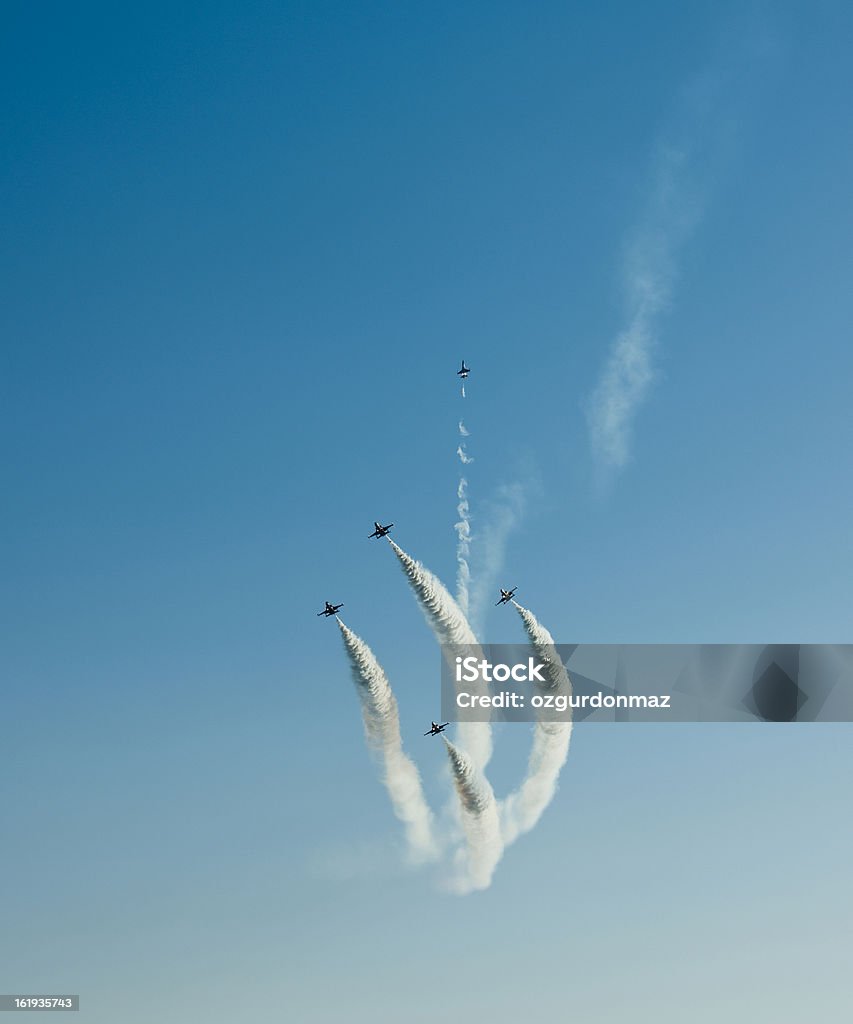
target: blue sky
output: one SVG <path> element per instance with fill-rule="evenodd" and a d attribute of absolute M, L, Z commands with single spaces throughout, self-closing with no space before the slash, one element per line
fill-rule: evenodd
<path fill-rule="evenodd" d="M 374 518 L 396 522 L 399 543 L 449 582 L 454 572 L 457 419 L 467 422 L 475 561 L 509 487 L 525 505 L 502 551 L 500 574 L 561 642 L 849 642 L 853 295 L 849 287 L 853 147 L 846 126 L 853 14 L 843 5 L 596 5 L 370 5 L 224 4 L 51 10 L 7 4 L 3 37 L 2 430 L 5 477 L 2 608 L 4 926 L 0 942 L 0 990 L 80 991 L 83 1021 L 150 1021 L 152 992 L 158 1021 L 365 1020 L 487 1019 L 500 1024 L 528 1011 L 603 1021 L 798 1021 L 838 1015 L 849 939 L 848 727 L 578 727 L 557 798 L 538 828 L 507 852 L 490 891 L 460 899 L 443 894 L 435 876 L 402 868 L 397 827 L 368 755 L 337 629 L 312 615 L 325 599 L 345 601 L 345 621 L 371 644 L 396 687 L 406 740 L 436 806 L 447 797 L 442 750 L 419 736 L 439 702 L 438 653 L 389 550 L 365 539 Z M 633 321 L 629 255 L 640 238 L 666 294 L 648 318 L 650 380 L 630 418 L 627 458 L 608 467 L 592 443 L 589 414 L 615 344 Z M 504 725 L 491 775 L 498 791 L 514 784 L 526 755 L 527 733 Z M 514 614 L 502 607 L 486 617 L 487 641 L 522 639 Z M 462 356 L 473 369 L 463 409 L 454 373 Z M 661 208 L 662 167 L 675 167 Z"/>

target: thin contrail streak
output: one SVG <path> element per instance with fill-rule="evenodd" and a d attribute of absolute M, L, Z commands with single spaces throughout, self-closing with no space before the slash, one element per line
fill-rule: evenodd
<path fill-rule="evenodd" d="M 478 642 L 462 610 L 438 578 L 421 564 L 413 559 L 397 545 L 392 538 L 388 537 L 389 544 L 397 557 L 430 627 L 439 643 L 446 647 L 464 645 L 478 646 Z M 459 742 L 479 769 L 483 769 L 491 757 L 492 749 L 491 728 L 488 722 L 461 722 L 458 729 Z M 450 657 L 450 651 L 446 650 L 445 655 Z"/>
<path fill-rule="evenodd" d="M 715 61 L 695 74 L 676 95 L 666 123 L 655 143 L 647 177 L 647 199 L 631 231 L 626 235 L 621 272 L 625 294 L 624 324 L 611 345 L 597 384 L 586 404 L 591 450 L 604 480 L 613 478 L 631 459 L 635 422 L 659 374 L 656 357 L 662 319 L 669 309 L 677 278 L 680 252 L 701 221 L 715 179 L 725 163 L 733 140 L 732 128 L 742 113 L 745 101 L 767 69 L 768 50 L 763 43 L 757 49 L 749 33 L 739 34 L 738 45 L 728 48 L 725 60 Z"/>
<path fill-rule="evenodd" d="M 457 536 L 457 600 L 463 614 L 467 617 L 469 609 L 470 568 L 469 563 L 471 533 L 470 524 L 469 505 L 467 497 L 467 480 L 463 475 L 459 481 L 457 492 L 458 503 L 457 508 L 458 519 L 455 525 Z"/>
<path fill-rule="evenodd" d="M 469 590 L 469 607 L 468 618 L 475 632 L 480 632 L 485 613 L 490 609 L 491 594 L 497 585 L 498 575 L 503 566 L 507 541 L 513 530 L 517 528 L 524 514 L 526 503 L 526 487 L 519 483 L 500 487 L 496 498 L 478 516 L 479 525 L 476 538 L 476 556 L 473 560 L 472 580 Z"/>
<path fill-rule="evenodd" d="M 527 772 L 521 786 L 504 800 L 501 807 L 501 826 L 503 842 L 507 845 L 534 827 L 555 795 L 560 772 L 567 759 L 572 727 L 571 722 L 556 722 L 540 720 L 535 725 L 533 746 L 529 758 Z M 536 656 L 544 665 L 543 671 L 548 689 L 558 689 L 562 694 L 571 695 L 571 684 L 568 674 L 557 653 L 552 635 L 529 610 L 512 601 L 520 616 Z"/>
<path fill-rule="evenodd" d="M 440 851 L 436 835 L 433 815 L 426 801 L 417 767 L 403 751 L 397 702 L 385 673 L 368 645 L 337 618 L 360 701 L 367 742 L 380 760 L 383 770 L 383 780 L 396 815 L 403 823 L 412 861 L 419 863 L 435 859 Z"/>
<path fill-rule="evenodd" d="M 489 887 L 495 869 L 502 855 L 503 847 L 497 804 L 491 786 L 466 755 L 449 741 L 445 740 L 453 781 L 459 800 L 461 819 L 467 842 L 467 858 L 457 864 L 462 870 L 456 884 L 457 889 L 460 893 Z"/>
<path fill-rule="evenodd" d="M 465 476 L 461 476 L 457 489 L 457 513 L 458 517 L 455 527 L 457 535 L 457 600 L 463 613 L 467 618 L 469 614 L 469 595 L 471 576 L 469 559 L 470 555 L 471 530 L 470 523 L 470 510 L 467 494 L 468 483 Z M 464 449 L 464 443 L 460 443 L 457 453 L 463 465 L 473 462 Z M 465 427 L 464 422 L 459 420 L 459 435 L 464 438 L 470 435 Z"/>

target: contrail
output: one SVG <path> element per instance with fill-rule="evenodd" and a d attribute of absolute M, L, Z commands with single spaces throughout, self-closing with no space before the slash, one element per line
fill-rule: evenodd
<path fill-rule="evenodd" d="M 610 478 L 630 461 L 634 422 L 658 374 L 655 363 L 660 321 L 671 305 L 680 252 L 701 221 L 709 194 L 730 149 L 733 129 L 749 93 L 753 93 L 770 54 L 762 28 L 761 41 L 747 33 L 741 34 L 739 44 L 729 48 L 684 84 L 668 114 L 653 149 L 646 202 L 634 226 L 626 237 L 621 271 L 625 295 L 625 318 L 622 328 L 613 341 L 595 388 L 585 404 L 592 452 L 598 466 Z"/>
<path fill-rule="evenodd" d="M 602 466 L 609 471 L 622 468 L 628 462 L 633 424 L 637 411 L 644 402 L 655 376 L 653 356 L 656 345 L 659 319 L 669 306 L 675 275 L 675 255 L 698 217 L 696 209 L 689 204 L 684 181 L 685 151 L 668 148 L 661 150 L 657 163 L 653 192 L 644 222 L 636 229 L 626 248 L 624 283 L 627 300 L 627 322 L 613 343 L 598 382 L 588 402 L 587 413 L 593 454 Z"/>
<path fill-rule="evenodd" d="M 395 814 L 403 823 L 412 862 L 419 863 L 435 859 L 440 853 L 434 830 L 434 818 L 424 796 L 418 771 L 411 759 L 403 752 L 397 702 L 384 671 L 368 645 L 337 618 L 350 663 L 353 677 L 361 704 L 363 721 L 369 746 L 380 758 L 384 774 L 383 781 L 389 794 Z"/>
<path fill-rule="evenodd" d="M 457 536 L 457 600 L 463 613 L 467 619 L 469 612 L 469 590 L 471 577 L 469 560 L 471 535 L 470 522 L 470 509 L 467 497 L 467 479 L 461 475 L 457 490 L 457 511 L 458 519 L 455 525 Z M 457 453 L 463 465 L 473 462 L 464 449 L 464 444 L 460 443 Z M 459 420 L 459 435 L 464 438 L 470 435 L 463 422 Z"/>
<path fill-rule="evenodd" d="M 459 862 L 459 866 L 464 868 L 464 872 L 457 881 L 457 891 L 462 892 L 487 888 L 503 852 L 503 846 L 497 805 L 493 791 L 489 783 L 462 751 L 445 739 L 454 784 L 459 800 L 462 823 L 467 840 L 467 859 Z"/>
<path fill-rule="evenodd" d="M 555 795 L 560 772 L 567 758 L 572 727 L 571 722 L 556 722 L 539 720 L 535 725 L 533 746 L 529 757 L 527 773 L 520 787 L 503 801 L 501 809 L 501 826 L 503 842 L 507 845 L 534 827 Z M 522 620 L 530 642 L 538 659 L 543 662 L 547 688 L 571 695 L 571 683 L 565 668 L 557 655 L 553 638 L 547 629 L 539 623 L 531 611 L 512 601 Z"/>
<path fill-rule="evenodd" d="M 429 625 L 439 643 L 443 645 L 469 645 L 478 646 L 478 642 L 462 610 L 438 578 L 421 564 L 413 559 L 397 545 L 389 535 L 388 541 L 399 561 Z M 492 749 L 491 729 L 488 722 L 459 722 L 458 734 L 460 742 L 478 768 L 483 769 L 491 757 Z"/>
<path fill-rule="evenodd" d="M 467 498 L 467 480 L 463 475 L 460 479 L 457 491 L 458 504 L 457 511 L 459 518 L 455 525 L 457 536 L 457 600 L 463 614 L 467 617 L 469 608 L 470 569 L 468 560 L 470 552 L 471 531 L 470 527 L 469 504 Z"/>
<path fill-rule="evenodd" d="M 520 787 L 506 797 L 501 806 L 501 830 L 503 842 L 508 845 L 515 841 L 519 836 L 533 829 L 554 797 L 560 772 L 567 758 L 571 733 L 571 722 L 543 722 L 535 723 L 533 745 L 528 761 L 527 773 Z"/>
<path fill-rule="evenodd" d="M 419 562 L 415 560 L 399 547 L 389 535 L 388 540 L 402 567 L 432 629 L 440 643 L 452 645 L 478 645 L 477 640 L 467 620 L 458 605 L 438 578 Z"/>
<path fill-rule="evenodd" d="M 503 568 L 506 546 L 511 533 L 517 528 L 523 517 L 531 484 L 518 482 L 498 488 L 497 494 L 478 515 L 477 539 L 469 597 L 469 607 L 467 616 L 475 632 L 481 632 L 483 619 L 492 599 L 491 595 L 497 584 L 499 574 Z"/>

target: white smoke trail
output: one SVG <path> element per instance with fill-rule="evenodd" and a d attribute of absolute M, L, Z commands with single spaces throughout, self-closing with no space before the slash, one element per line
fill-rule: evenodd
<path fill-rule="evenodd" d="M 535 481 L 518 482 L 500 487 L 495 495 L 479 513 L 477 534 L 469 599 L 468 619 L 476 633 L 481 633 L 483 621 L 493 602 L 493 594 L 498 584 L 498 577 L 503 569 L 506 549 L 509 537 L 522 521 L 528 501 L 528 494 L 535 486 Z"/>
<path fill-rule="evenodd" d="M 389 794 L 395 814 L 403 823 L 412 862 L 421 863 L 435 859 L 440 853 L 434 830 L 433 815 L 425 799 L 418 770 L 409 757 L 403 752 L 397 702 L 386 676 L 371 649 L 338 618 L 338 623 L 350 662 L 353 677 L 361 704 L 364 726 L 369 746 L 379 756 L 383 769 L 383 781 Z"/>
<path fill-rule="evenodd" d="M 479 773 L 466 755 L 449 741 L 445 740 L 454 784 L 459 800 L 461 818 L 467 841 L 467 851 L 456 862 L 461 872 L 455 881 L 455 890 L 460 893 L 489 888 L 494 871 L 503 853 L 498 808 L 492 788 L 483 775 Z"/>
<path fill-rule="evenodd" d="M 698 216 L 686 201 L 684 189 L 680 182 L 685 153 L 670 148 L 662 151 L 658 164 L 650 208 L 645 221 L 636 231 L 627 246 L 624 273 L 627 298 L 627 322 L 612 344 L 598 382 L 586 406 L 592 451 L 599 464 L 609 472 L 623 468 L 629 460 L 634 419 L 646 398 L 656 374 L 653 358 L 657 343 L 658 321 L 669 305 L 675 276 L 675 254 Z"/>
<path fill-rule="evenodd" d="M 469 511 L 469 504 L 467 498 L 467 480 L 463 475 L 460 479 L 457 491 L 458 504 L 457 511 L 459 518 L 455 525 L 457 536 L 457 601 L 464 615 L 468 616 L 470 576 L 469 558 L 471 534 Z"/>
<path fill-rule="evenodd" d="M 464 382 L 461 387 L 461 395 L 463 399 L 466 397 L 465 384 L 464 386 Z"/>
<path fill-rule="evenodd" d="M 678 91 L 653 148 L 647 179 L 647 199 L 631 231 L 626 236 L 621 271 L 625 295 L 625 322 L 611 345 L 596 386 L 585 404 L 592 452 L 603 481 L 613 478 L 630 460 L 635 421 L 658 376 L 656 357 L 661 321 L 669 309 L 677 277 L 680 252 L 700 223 L 716 179 L 728 161 L 737 123 L 767 68 L 774 47 L 767 47 L 764 27 L 757 35 L 739 25 L 736 44 L 719 53 Z"/>
<path fill-rule="evenodd" d="M 457 600 L 465 616 L 469 615 L 469 592 L 471 576 L 469 560 L 471 535 L 470 520 L 470 509 L 467 497 L 467 479 L 461 475 L 457 489 L 457 511 L 458 519 L 455 525 L 457 536 Z M 461 442 L 456 451 L 463 465 L 473 462 L 473 458 L 468 457 Z M 461 438 L 469 437 L 469 432 L 461 419 L 458 424 Z"/>
<path fill-rule="evenodd" d="M 389 535 L 388 541 L 399 561 L 429 625 L 440 645 L 466 645 L 478 646 L 478 642 L 462 610 L 438 578 L 421 564 L 413 559 L 396 544 Z M 491 757 L 492 749 L 491 727 L 487 722 L 461 722 L 458 728 L 459 741 L 479 769 L 483 769 Z"/>
<path fill-rule="evenodd" d="M 527 773 L 520 787 L 504 800 L 501 807 L 501 828 L 503 842 L 508 845 L 521 835 L 534 827 L 555 795 L 560 772 L 567 758 L 572 727 L 571 722 L 552 722 L 539 720 L 535 725 L 533 746 L 529 757 Z M 571 695 L 571 683 L 565 668 L 557 655 L 553 638 L 548 630 L 538 622 L 533 613 L 512 600 L 522 620 L 530 642 L 538 659 L 543 662 L 547 688 Z"/>
<path fill-rule="evenodd" d="M 456 645 L 478 645 L 477 640 L 466 618 L 455 601 L 438 578 L 424 566 L 410 556 L 389 536 L 388 540 L 398 559 L 420 603 L 428 622 L 440 643 Z"/>

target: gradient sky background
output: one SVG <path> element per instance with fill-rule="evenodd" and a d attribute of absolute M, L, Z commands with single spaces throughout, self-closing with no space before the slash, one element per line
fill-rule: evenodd
<path fill-rule="evenodd" d="M 313 617 L 325 598 L 345 602 L 345 621 L 372 645 L 398 691 L 405 737 L 436 807 L 447 799 L 442 746 L 419 736 L 438 709 L 438 652 L 389 549 L 366 538 L 374 518 L 395 522 L 398 543 L 450 582 L 453 578 L 459 359 L 474 367 L 465 404 L 477 557 L 511 493 L 524 509 L 491 566 L 562 642 L 850 642 L 853 365 L 851 63 L 853 12 L 846 4 L 732 4 L 379 4 L 5 5 L 2 36 L 2 438 L 5 490 L 3 544 L 0 991 L 79 991 L 83 1022 L 515 1020 L 520 1015 L 638 1024 L 829 1021 L 850 1004 L 853 731 L 848 726 L 591 726 L 576 729 L 559 794 L 537 829 L 508 850 L 489 891 L 460 899 L 443 893 L 440 874 L 402 866 L 399 830 L 364 746 L 358 708 L 335 625 Z M 631 319 L 625 254 L 638 239 L 652 240 L 651 270 L 672 261 L 668 305 L 653 316 L 655 378 L 634 419 L 627 464 L 607 469 L 592 449 L 587 415 L 614 341 Z M 501 727 L 490 777 L 501 794 L 517 781 L 527 753 L 528 727 Z M 490 608 L 486 640 L 522 640 L 516 615 Z"/>

